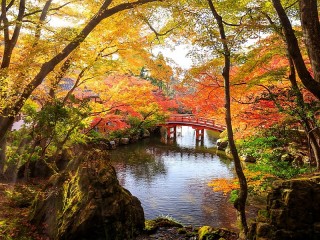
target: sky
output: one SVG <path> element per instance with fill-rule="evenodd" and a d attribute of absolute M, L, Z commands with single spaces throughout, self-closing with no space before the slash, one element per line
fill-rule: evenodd
<path fill-rule="evenodd" d="M 190 51 L 190 46 L 186 44 L 182 44 L 180 45 L 176 45 L 174 48 L 174 49 L 167 47 L 157 47 L 152 50 L 153 54 L 158 55 L 156 54 L 162 53 L 164 57 L 172 59 L 178 66 L 184 69 L 188 69 L 192 66 L 192 62 L 191 58 L 187 56 L 189 49 Z"/>

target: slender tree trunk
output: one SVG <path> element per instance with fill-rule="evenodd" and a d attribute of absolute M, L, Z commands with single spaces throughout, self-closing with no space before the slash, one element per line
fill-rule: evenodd
<path fill-rule="evenodd" d="M 314 130 L 312 130 L 308 132 L 308 136 L 312 150 L 312 152 L 313 152 L 316 163 L 316 167 L 319 172 L 320 170 L 320 147 L 316 137 L 312 131 Z"/>
<path fill-rule="evenodd" d="M 313 119 L 309 119 L 311 118 L 307 116 L 307 111 L 305 102 L 302 94 L 299 88 L 297 83 L 295 71 L 295 67 L 292 59 L 289 55 L 288 57 L 290 70 L 289 79 L 290 82 L 293 90 L 296 97 L 296 101 L 298 109 L 298 116 L 301 120 L 303 125 L 304 125 L 305 133 L 307 137 L 310 144 L 311 152 L 313 152 L 314 156 L 310 155 L 310 161 L 314 157 L 317 166 L 317 170 L 320 170 L 320 147 L 318 141 L 317 131 L 314 130 L 314 125 L 310 121 Z"/>
<path fill-rule="evenodd" d="M 289 44 L 287 44 L 287 56 L 289 63 L 289 67 L 290 71 L 289 76 L 289 80 L 291 84 L 292 89 L 296 98 L 297 112 L 294 116 L 301 120 L 301 124 L 303 125 L 305 133 L 308 139 L 308 143 L 310 155 L 310 160 L 315 159 L 317 166 L 317 170 L 320 170 L 320 143 L 319 141 L 320 137 L 320 133 L 317 127 L 315 118 L 307 116 L 307 111 L 306 106 L 303 95 L 300 90 L 297 82 L 296 75 L 296 70 L 294 61 L 290 53 Z M 320 49 L 319 45 L 319 25 L 317 9 L 317 5 L 315 1 L 307 1 L 301 0 L 300 4 L 302 25 L 304 25 L 304 34 L 306 37 L 306 44 L 308 48 L 309 56 L 310 59 L 314 59 L 313 62 L 319 62 L 320 52 L 316 49 Z M 277 34 L 286 42 L 289 37 L 293 35 L 287 33 L 287 39 L 284 33 L 277 30 L 279 29 L 276 25 L 267 14 L 266 16 L 269 22 Z M 279 14 L 284 14 L 284 11 L 281 10 L 281 5 L 279 1 L 274 1 L 275 6 L 278 10 Z M 308 16 L 307 12 L 312 12 L 313 21 L 307 21 Z M 275 104 L 278 106 L 276 99 L 274 99 Z M 317 39 L 315 42 L 315 36 L 318 36 Z M 283 21 L 285 21 L 285 16 L 283 16 Z M 316 66 L 319 67 L 320 65 Z"/>
<path fill-rule="evenodd" d="M 234 141 L 232 123 L 231 113 L 231 109 L 230 78 L 230 65 L 231 67 L 230 52 L 226 37 L 223 23 L 222 18 L 217 12 L 213 4 L 212 0 L 208 0 L 209 5 L 212 13 L 217 22 L 219 29 L 221 41 L 223 45 L 224 63 L 224 67 L 222 75 L 224 79 L 225 99 L 225 119 L 227 127 L 228 139 L 230 149 L 232 154 L 236 172 L 240 185 L 240 189 L 238 198 L 235 202 L 235 207 L 238 211 L 240 215 L 240 219 L 244 236 L 239 236 L 246 238 L 248 231 L 248 227 L 246 219 L 245 208 L 246 201 L 248 192 L 247 183 L 245 176 L 242 169 L 241 163 L 236 146 Z"/>
<path fill-rule="evenodd" d="M 5 136 L 1 139 L 0 140 L 0 179 L 3 176 L 4 172 L 4 168 L 6 160 L 6 145 L 7 141 L 6 140 L 6 136 Z"/>
<path fill-rule="evenodd" d="M 0 133 L 4 130 L 1 129 L 6 129 L 5 132 L 6 130 L 5 134 L 2 135 L 0 134 L 0 176 L 4 174 L 4 169 L 6 161 L 6 154 L 7 140 L 7 136 L 6 132 L 11 129 L 11 127 L 13 123 L 14 117 L 10 122 L 8 118 L 2 117 L 0 115 Z"/>
<path fill-rule="evenodd" d="M 283 28 L 285 38 L 288 49 L 289 54 L 293 61 L 299 77 L 304 85 L 314 96 L 320 100 L 320 80 L 314 79 L 311 75 L 306 66 L 300 50 L 299 44 L 289 19 L 280 1 L 281 0 L 272 0 L 275 10 L 276 10 Z M 318 15 L 316 14 L 307 13 L 309 12 L 306 10 L 311 8 L 305 8 L 305 10 L 301 16 L 303 22 L 309 22 L 314 23 L 315 21 L 319 21 L 319 19 L 312 19 Z M 320 54 L 320 51 L 315 52 L 319 44 L 320 48 L 318 37 L 317 40 L 318 44 L 314 44 L 312 48 L 308 48 L 310 58 L 315 55 Z M 306 29 L 310 25 L 302 23 L 304 30 L 305 37 L 308 38 L 313 31 L 309 31 Z M 317 69 L 313 69 L 316 71 L 319 67 L 318 58 L 311 58 L 310 61 L 315 64 L 318 64 Z M 300 0 L 307 5 L 306 2 L 315 2 L 315 0 Z M 313 38 L 309 40 L 313 43 Z M 317 33 L 319 29 L 313 32 Z"/>
<path fill-rule="evenodd" d="M 304 37 L 305 45 L 307 49 L 313 72 L 315 81 L 320 82 L 320 28 L 319 17 L 318 13 L 317 0 L 300 0 L 300 15 L 302 28 Z"/>

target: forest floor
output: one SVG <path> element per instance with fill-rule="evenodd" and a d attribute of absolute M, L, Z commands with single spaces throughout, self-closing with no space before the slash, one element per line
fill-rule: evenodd
<path fill-rule="evenodd" d="M 0 239 L 7 240 L 44 240 L 48 239 L 48 238 L 38 233 L 35 226 L 31 225 L 28 220 L 28 216 L 30 212 L 30 203 L 22 201 L 21 195 L 17 194 L 15 190 L 20 189 L 19 191 L 23 191 L 26 195 L 29 192 L 24 190 L 26 186 L 22 184 L 2 183 L 0 181 Z M 38 188 L 40 185 L 32 185 L 32 188 Z"/>

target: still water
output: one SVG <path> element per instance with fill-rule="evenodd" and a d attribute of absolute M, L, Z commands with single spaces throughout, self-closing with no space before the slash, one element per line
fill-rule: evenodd
<path fill-rule="evenodd" d="M 116 169 L 120 183 L 142 202 L 146 219 L 151 219 L 163 215 L 167 215 L 176 219 L 184 225 L 209 225 L 219 227 L 224 227 L 235 228 L 236 215 L 232 204 L 228 202 L 228 197 L 219 192 L 214 192 L 207 185 L 210 180 L 220 178 L 234 178 L 233 163 L 224 157 L 216 155 L 215 144 L 218 134 L 206 130 L 203 144 L 196 145 L 195 132 L 191 127 L 179 127 L 176 141 L 167 142 L 162 140 L 160 136 L 149 138 L 135 144 L 128 145 L 111 152 L 111 159 L 113 164 Z"/>

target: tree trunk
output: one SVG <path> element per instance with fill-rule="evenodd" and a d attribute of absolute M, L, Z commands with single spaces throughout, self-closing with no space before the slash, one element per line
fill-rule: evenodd
<path fill-rule="evenodd" d="M 304 124 L 305 133 L 307 137 L 310 144 L 311 152 L 313 152 L 317 167 L 317 170 L 320 170 L 320 147 L 318 141 L 317 131 L 314 130 L 314 125 L 310 121 L 315 122 L 307 116 L 307 111 L 305 102 L 302 94 L 298 86 L 296 78 L 295 69 L 292 59 L 288 56 L 290 70 L 289 79 L 290 82 L 293 90 L 296 97 L 296 100 L 298 112 L 297 117 L 301 119 L 303 126 Z M 311 161 L 312 157 L 310 154 L 310 159 Z"/>
<path fill-rule="evenodd" d="M 12 117 L 8 118 L 2 117 L 0 115 L 0 176 L 4 174 L 4 169 L 6 161 L 6 155 L 7 137 L 7 131 L 10 130 L 13 123 L 14 118 Z M 5 134 L 2 134 L 3 133 Z"/>
<path fill-rule="evenodd" d="M 305 45 L 307 49 L 313 72 L 315 81 L 320 82 L 320 28 L 318 12 L 317 4 L 317 0 L 300 0 L 300 15 Z"/>
<path fill-rule="evenodd" d="M 3 177 L 4 172 L 4 168 L 6 160 L 6 145 L 7 141 L 6 140 L 6 136 L 5 136 L 1 139 L 0 140 L 0 178 Z"/>
<path fill-rule="evenodd" d="M 298 118 L 301 122 L 304 128 L 305 133 L 308 139 L 309 144 L 310 160 L 314 157 L 317 165 L 317 169 L 320 170 L 320 144 L 319 140 L 320 138 L 320 134 L 316 124 L 316 119 L 308 116 L 306 106 L 303 95 L 300 90 L 297 82 L 296 75 L 296 71 L 295 67 L 294 62 L 290 54 L 288 44 L 287 46 L 287 56 L 289 64 L 290 73 L 289 74 L 289 80 L 291 84 L 292 89 L 296 98 L 297 110 L 295 115 L 293 116 Z M 307 17 L 305 14 L 307 12 L 316 10 L 316 12 L 312 14 L 318 19 L 318 15 L 317 10 L 316 3 L 313 3 L 313 7 L 316 9 L 303 10 L 302 3 L 303 1 L 300 2 L 301 14 L 303 15 L 302 19 Z M 271 19 L 271 18 L 267 16 L 268 21 L 272 26 L 276 32 L 276 33 L 280 35 L 282 39 L 286 42 L 286 36 L 280 31 L 277 30 L 279 29 L 276 25 Z M 312 23 L 314 27 L 319 28 L 319 23 L 317 20 L 316 23 Z M 305 20 L 305 24 L 302 20 L 302 25 L 312 24 Z M 314 41 L 313 36 L 310 36 L 310 43 Z M 317 36 L 319 29 L 317 30 L 313 29 Z M 309 33 L 304 33 L 305 37 L 311 34 Z M 319 45 L 319 41 L 318 41 L 313 45 Z M 274 100 L 275 104 L 278 105 L 275 98 Z M 303 27 L 306 29 L 310 29 L 310 27 Z M 310 52 L 314 52 L 316 51 L 308 50 Z M 313 57 L 309 55 L 309 59 Z M 311 4 L 311 1 L 306 1 Z M 314 156 L 311 156 L 313 152 Z M 320 38 L 318 36 L 317 40 Z M 306 39 L 306 44 L 308 41 Z"/>
<path fill-rule="evenodd" d="M 236 146 L 234 141 L 232 123 L 231 113 L 231 109 L 230 82 L 230 67 L 231 63 L 230 56 L 230 51 L 228 46 L 226 37 L 223 23 L 222 18 L 217 12 L 212 2 L 212 0 L 208 0 L 209 5 L 212 13 L 217 22 L 219 29 L 221 41 L 223 45 L 224 65 L 223 73 L 225 94 L 225 119 L 227 127 L 228 139 L 229 145 L 233 158 L 237 175 L 240 185 L 240 189 L 238 198 L 235 202 L 235 207 L 238 211 L 240 215 L 240 219 L 244 236 L 239 236 L 245 238 L 248 232 L 248 227 L 246 219 L 245 208 L 246 201 L 248 192 L 246 179 L 242 169 L 241 163 Z"/>
<path fill-rule="evenodd" d="M 309 141 L 312 149 L 312 153 L 313 152 L 316 163 L 316 167 L 319 172 L 320 170 L 320 147 L 316 137 L 311 129 L 311 133 L 309 130 L 308 135 Z"/>
<path fill-rule="evenodd" d="M 314 96 L 320 100 L 320 82 L 315 80 L 311 75 L 306 66 L 301 53 L 298 42 L 291 24 L 289 19 L 280 1 L 281 0 L 272 0 L 275 10 L 276 10 L 283 28 L 285 38 L 288 49 L 289 54 L 293 61 L 299 77 L 304 85 Z M 305 22 L 307 18 L 310 22 L 319 21 L 319 19 L 314 19 L 315 15 L 305 11 L 302 15 Z M 308 50 L 311 51 L 308 56 L 316 55 L 315 49 L 309 47 Z M 301 24 L 304 28 L 308 28 L 309 25 L 305 24 Z M 302 2 L 315 1 L 313 0 L 300 0 Z M 304 29 L 304 33 L 308 32 L 310 33 L 313 31 L 307 31 L 307 29 Z M 316 59 L 314 61 L 315 64 L 319 64 Z M 307 38 L 310 37 L 308 33 L 305 37 Z M 317 9 L 314 10 L 317 11 Z"/>

